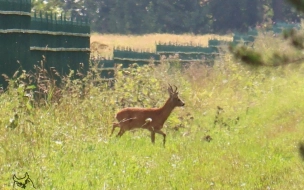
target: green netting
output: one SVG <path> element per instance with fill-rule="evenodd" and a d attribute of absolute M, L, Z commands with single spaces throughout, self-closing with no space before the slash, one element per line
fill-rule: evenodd
<path fill-rule="evenodd" d="M 62 73 L 68 73 L 70 69 L 78 69 L 80 63 L 84 63 L 86 69 L 88 69 L 88 63 L 90 55 L 90 27 L 87 18 L 73 18 L 69 20 L 65 18 L 65 16 L 58 17 L 57 15 L 50 13 L 39 13 L 38 17 L 36 13 L 31 17 L 31 0 L 0 0 L 0 74 L 4 73 L 11 75 L 22 65 L 23 69 L 27 70 L 32 69 L 34 64 L 38 64 L 42 60 L 46 60 L 46 65 L 55 67 Z M 0 83 L 2 84 L 3 80 Z"/>
<path fill-rule="evenodd" d="M 90 41 L 89 36 L 85 36 L 86 34 L 90 34 L 90 29 L 89 25 L 78 21 L 79 22 L 68 21 L 64 18 L 57 19 L 56 15 L 55 16 L 56 19 L 54 19 L 52 14 L 48 15 L 43 19 L 40 13 L 41 18 L 33 17 L 31 21 L 31 30 L 36 30 L 44 32 L 42 33 L 34 33 L 31 42 L 31 46 L 48 47 L 53 48 L 51 47 L 74 48 L 90 48 Z M 72 36 L 71 33 L 77 34 Z M 62 33 L 61 35 L 57 32 Z"/>
<path fill-rule="evenodd" d="M 252 30 L 248 30 L 247 35 L 250 36 L 254 37 L 258 36 L 258 31 L 255 29 L 250 29 Z"/>
<path fill-rule="evenodd" d="M 17 11 L 30 12 L 31 10 L 31 0 L 0 0 L 0 10 L 3 11 Z"/>
<path fill-rule="evenodd" d="M 40 11 L 39 16 L 35 13 L 31 21 L 31 25 L 30 29 L 34 31 L 31 35 L 31 44 L 32 62 L 35 63 L 39 62 L 43 56 L 46 58 L 47 64 L 48 66 L 52 66 L 58 68 L 63 75 L 69 72 L 69 69 L 78 69 L 80 63 L 84 63 L 85 69 L 88 69 L 88 63 L 90 54 L 89 50 L 90 46 L 90 28 L 88 22 L 81 22 L 81 20 L 72 19 L 68 20 L 63 16 L 57 18 L 57 15 L 49 14 L 45 13 L 44 16 Z M 77 49 L 74 48 L 80 48 L 83 50 Z M 70 49 L 63 49 L 68 48 Z"/>
<path fill-rule="evenodd" d="M 104 60 L 99 60 L 98 62 L 99 68 L 114 68 L 115 67 L 115 63 L 113 59 L 102 59 Z"/>
<path fill-rule="evenodd" d="M 167 58 L 167 59 L 174 58 L 172 59 L 177 59 L 181 61 L 202 61 L 206 60 L 211 61 L 209 60 L 213 60 L 220 54 L 212 53 L 205 54 L 199 53 L 194 53 L 190 54 L 186 53 L 179 52 L 181 53 L 172 53 L 168 52 L 167 53 L 163 53 L 161 54 Z"/>
<path fill-rule="evenodd" d="M 95 65 L 97 62 L 98 66 L 99 76 L 104 79 L 114 78 L 115 72 L 115 63 L 113 59 L 100 59 L 96 58 L 98 59 L 91 60 Z"/>
<path fill-rule="evenodd" d="M 283 31 L 283 29 L 281 28 L 273 27 L 273 32 L 276 33 L 282 33 Z"/>
<path fill-rule="evenodd" d="M 146 61 L 148 61 L 152 59 L 157 60 L 161 59 L 160 58 L 159 54 L 155 53 L 147 52 L 141 52 L 130 50 L 126 50 L 114 49 L 113 56 L 114 54 L 114 59 L 120 58 L 127 59 L 148 60 Z"/>
<path fill-rule="evenodd" d="M 56 15 L 58 14 L 48 13 L 43 13 L 41 12 L 37 13 L 35 12 L 33 18 L 32 16 L 32 20 L 31 29 L 35 30 L 39 30 L 56 31 L 77 33 L 81 33 L 85 34 L 90 33 L 90 29 L 88 21 L 86 18 L 81 18 L 75 17 L 68 19 L 66 17 L 63 13 L 59 16 Z"/>
<path fill-rule="evenodd" d="M 135 63 L 141 66 L 147 64 L 148 64 L 153 60 L 156 62 L 154 63 L 158 63 L 160 59 L 160 55 L 156 53 L 150 52 L 141 52 L 126 48 L 122 49 L 114 49 L 113 56 L 113 57 L 115 64 L 122 64 L 122 67 L 125 68 L 129 67 L 131 64 Z"/>
<path fill-rule="evenodd" d="M 30 25 L 30 16 L 31 4 L 30 0 L 20 0 L 16 1 L 10 0 L 0 0 L 0 74 L 4 73 L 12 77 L 13 73 L 22 65 L 26 69 L 26 64 L 29 60 L 30 56 L 30 38 L 28 33 L 19 32 L 22 30 L 27 30 Z M 4 82 L 2 77 L 0 77 L 0 85 Z"/>
<path fill-rule="evenodd" d="M 295 28 L 299 29 L 300 28 L 300 24 L 292 23 L 286 23 L 278 22 L 277 24 L 276 22 L 274 26 L 279 28 L 288 29 Z"/>
<path fill-rule="evenodd" d="M 219 40 L 213 39 L 215 40 L 209 40 L 208 43 L 208 47 L 219 47 L 220 46 L 229 43 L 227 41 Z"/>
<path fill-rule="evenodd" d="M 177 52 L 175 53 L 182 52 L 195 52 L 206 53 L 206 47 L 186 45 L 185 46 L 181 45 L 169 44 L 157 44 L 156 47 L 156 52 Z"/>
<path fill-rule="evenodd" d="M 152 61 L 150 60 L 144 60 L 128 59 L 120 59 L 114 58 L 115 65 L 116 64 L 122 64 L 122 68 L 127 68 L 131 66 L 129 65 L 135 64 L 135 63 L 140 66 L 142 66 L 150 63 Z"/>
<path fill-rule="evenodd" d="M 286 23 L 278 22 L 280 23 L 276 23 L 272 26 L 274 27 L 272 28 L 274 33 L 281 33 L 284 31 L 282 30 L 296 29 L 300 29 L 301 27 L 301 25 L 297 23 Z"/>
<path fill-rule="evenodd" d="M 5 14 L 1 14 L 0 12 L 0 30 L 17 29 L 28 29 L 30 25 L 30 20 L 31 20 L 29 15 L 23 15 Z"/>
<path fill-rule="evenodd" d="M 243 42 L 247 43 L 254 42 L 255 38 L 255 36 L 244 34 L 235 34 L 233 37 L 233 42 L 237 42 L 238 43 L 243 41 Z"/>
<path fill-rule="evenodd" d="M 100 71 L 100 75 L 99 76 L 104 79 L 114 78 L 115 74 L 115 70 L 113 69 L 103 69 L 101 70 Z"/>

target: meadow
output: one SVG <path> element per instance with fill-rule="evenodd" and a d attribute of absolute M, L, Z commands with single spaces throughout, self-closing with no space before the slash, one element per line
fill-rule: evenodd
<path fill-rule="evenodd" d="M 251 68 L 228 56 L 229 59 L 222 57 L 216 60 L 213 67 L 190 62 L 185 68 L 176 61 L 163 61 L 158 65 L 150 64 L 139 68 L 136 64 L 126 69 L 117 68 L 115 87 L 101 81 L 93 62 L 88 76 L 72 79 L 64 76 L 62 89 L 56 88 L 51 74 L 44 82 L 45 95 L 34 98 L 29 95 L 35 91 L 34 86 L 25 86 L 22 81 L 28 76 L 24 74 L 10 81 L 10 89 L 0 95 L 0 189 L 11 189 L 13 185 L 13 174 L 22 178 L 27 171 L 36 189 L 254 189 L 304 189 L 304 163 L 299 154 L 299 143 L 303 141 L 304 121 L 303 111 L 304 107 L 304 64 L 293 64 L 276 67 Z M 161 107 L 168 98 L 167 88 L 168 83 L 176 85 L 179 90 L 179 96 L 186 103 L 185 107 L 175 109 L 165 124 L 164 131 L 167 135 L 166 148 L 162 144 L 162 135 L 156 135 L 156 143 L 152 145 L 149 131 L 139 130 L 128 132 L 120 138 L 110 137 L 115 112 L 126 106 L 151 107 Z M 92 35 L 92 40 L 105 45 L 110 49 L 116 46 L 130 46 L 141 49 L 148 49 L 154 46 L 155 41 L 177 41 L 181 43 L 196 39 L 198 43 L 206 42 L 209 37 L 188 35 L 182 36 L 168 35 L 160 40 L 160 35 L 134 36 L 100 35 Z M 256 42 L 256 47 L 267 56 L 270 52 L 279 50 L 294 54 L 293 49 L 282 42 L 280 38 L 260 35 Z M 33 184 L 27 183 L 27 189 L 31 189 Z M 119 132 L 116 128 L 115 135 Z"/>

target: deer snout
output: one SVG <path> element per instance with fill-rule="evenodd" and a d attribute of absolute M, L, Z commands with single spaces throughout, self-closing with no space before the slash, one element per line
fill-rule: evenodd
<path fill-rule="evenodd" d="M 186 104 L 182 101 L 181 100 L 179 106 L 181 106 L 181 107 L 185 105 Z"/>

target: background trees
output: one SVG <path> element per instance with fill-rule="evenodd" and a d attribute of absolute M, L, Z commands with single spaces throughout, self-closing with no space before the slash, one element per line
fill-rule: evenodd
<path fill-rule="evenodd" d="M 297 22 L 301 17 L 295 10 L 295 9 L 284 0 L 191 0 L 50 0 L 46 1 L 38 0 L 33 1 L 33 10 L 44 10 L 59 12 L 65 11 L 70 12 L 73 16 L 82 15 L 87 15 L 91 22 L 92 31 L 104 33 L 138 34 L 159 32 L 176 33 L 226 33 L 227 31 L 242 30 L 246 30 L 250 26 L 254 26 L 261 23 L 284 22 Z"/>

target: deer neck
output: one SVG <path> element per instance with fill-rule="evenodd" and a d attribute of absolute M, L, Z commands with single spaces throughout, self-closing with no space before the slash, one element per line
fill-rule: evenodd
<path fill-rule="evenodd" d="M 164 119 L 164 121 L 168 119 L 166 118 L 168 118 L 175 107 L 175 106 L 171 100 L 170 101 L 170 97 L 166 102 L 160 109 L 160 111 Z"/>

